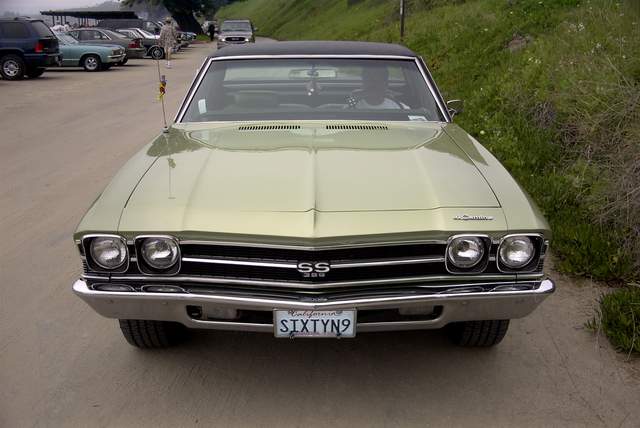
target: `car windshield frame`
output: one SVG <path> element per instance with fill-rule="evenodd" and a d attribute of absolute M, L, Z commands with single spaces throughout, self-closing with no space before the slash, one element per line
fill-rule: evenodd
<path fill-rule="evenodd" d="M 228 122 L 259 122 L 263 121 L 328 120 L 354 120 L 376 122 L 390 122 L 397 121 L 406 122 L 414 121 L 448 123 L 452 120 L 443 98 L 428 69 L 420 57 L 378 54 L 374 55 L 333 55 L 329 54 L 313 55 L 287 55 L 279 54 L 277 55 L 246 55 L 211 57 L 207 59 L 194 79 L 174 119 L 174 123 L 205 123 Z M 392 115 L 389 109 L 385 111 L 395 118 L 368 118 L 366 112 L 360 115 L 352 113 L 347 117 L 338 117 L 334 114 L 320 115 L 315 118 L 291 118 L 260 115 L 238 119 L 224 119 L 193 121 L 186 118 L 195 96 L 211 68 L 216 62 L 225 61 L 247 60 L 249 59 L 265 59 L 269 60 L 282 59 L 313 59 L 320 60 L 343 59 L 357 60 L 361 59 L 376 60 L 394 60 L 409 61 L 414 63 L 426 85 L 429 94 L 433 97 L 436 113 L 438 117 L 436 120 L 423 117 L 409 118 L 406 110 L 401 110 Z"/>

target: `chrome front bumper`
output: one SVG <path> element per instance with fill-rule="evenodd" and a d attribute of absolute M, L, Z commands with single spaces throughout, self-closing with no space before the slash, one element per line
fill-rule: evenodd
<path fill-rule="evenodd" d="M 108 56 L 108 62 L 110 63 L 114 63 L 122 61 L 125 57 L 125 53 L 118 55 L 112 55 Z"/>
<path fill-rule="evenodd" d="M 357 332 L 426 329 L 440 328 L 452 322 L 461 321 L 507 319 L 521 318 L 529 314 L 548 296 L 555 291 L 555 283 L 549 279 L 542 280 L 535 289 L 519 290 L 506 290 L 463 293 L 433 293 L 425 289 L 424 294 L 416 293 L 383 297 L 333 299 L 325 301 L 312 301 L 244 296 L 219 293 L 196 294 L 192 293 L 166 293 L 135 291 L 120 292 L 100 291 L 91 289 L 84 280 L 80 279 L 73 284 L 73 291 L 97 312 L 106 318 L 176 321 L 190 328 L 273 332 L 273 325 L 269 323 L 255 323 L 215 320 L 201 320 L 190 317 L 187 312 L 188 305 L 259 311 L 288 310 L 328 310 L 351 309 L 361 310 L 394 309 L 419 305 L 436 305 L 442 309 L 434 319 L 418 320 L 357 323 Z"/>

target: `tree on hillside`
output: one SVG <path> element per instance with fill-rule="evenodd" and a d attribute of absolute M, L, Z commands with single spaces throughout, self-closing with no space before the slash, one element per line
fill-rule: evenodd
<path fill-rule="evenodd" d="M 196 16 L 213 16 L 218 9 L 226 4 L 230 3 L 234 0 L 124 0 L 121 5 L 128 7 L 141 3 L 146 3 L 153 6 L 162 5 L 167 9 L 183 31 L 188 31 L 198 33 L 202 33 L 201 27 L 196 19 Z"/>

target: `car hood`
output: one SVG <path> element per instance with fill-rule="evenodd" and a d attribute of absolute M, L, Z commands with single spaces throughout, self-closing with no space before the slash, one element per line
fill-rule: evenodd
<path fill-rule="evenodd" d="M 135 188 L 124 208 L 120 224 L 123 229 L 145 230 L 152 215 L 159 219 L 155 229 L 201 230 L 204 219 L 209 219 L 210 228 L 216 229 L 216 217 L 250 216 L 257 213 L 376 213 L 392 211 L 413 212 L 443 208 L 500 208 L 499 203 L 491 189 L 474 164 L 438 124 L 389 124 L 377 128 L 373 125 L 334 125 L 337 129 L 328 129 L 327 123 L 305 123 L 293 125 L 244 125 L 232 124 L 212 126 L 182 125 L 159 137 L 146 151 L 146 155 L 155 159 Z"/>

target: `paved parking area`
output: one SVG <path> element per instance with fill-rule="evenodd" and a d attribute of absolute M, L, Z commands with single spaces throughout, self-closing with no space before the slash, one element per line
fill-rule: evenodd
<path fill-rule="evenodd" d="M 471 350 L 452 347 L 438 331 L 362 335 L 352 340 L 277 340 L 268 335 L 221 332 L 197 332 L 184 346 L 163 351 L 139 351 L 125 343 L 115 321 L 101 318 L 71 293 L 71 284 L 81 270 L 71 236 L 83 213 L 122 164 L 162 129 L 161 109 L 157 99 L 157 71 L 152 60 L 135 60 L 125 67 L 101 73 L 62 70 L 47 72 L 40 80 L 13 82 L 0 81 L 0 314 L 0 427 L 64 427 L 293 426 L 510 426 L 637 426 L 640 419 L 640 380 L 638 361 L 628 362 L 583 328 L 598 290 L 589 284 L 575 285 L 556 275 L 559 290 L 529 318 L 514 321 L 506 339 L 497 349 Z M 168 79 L 167 106 L 172 117 L 196 70 L 211 47 L 199 44 L 174 57 L 172 70 L 161 69 Z"/>

